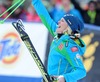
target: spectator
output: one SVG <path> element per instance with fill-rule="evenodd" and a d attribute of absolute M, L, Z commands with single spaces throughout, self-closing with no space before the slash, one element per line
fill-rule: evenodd
<path fill-rule="evenodd" d="M 88 4 L 88 9 L 86 10 L 82 9 L 79 5 L 75 0 L 71 0 L 77 10 L 78 9 L 80 11 L 84 19 L 84 22 L 89 24 L 100 25 L 100 13 L 97 9 L 96 6 L 97 6 L 95 1 L 90 1 Z"/>
<path fill-rule="evenodd" d="M 15 12 L 12 14 L 12 18 L 14 19 L 18 19 L 27 20 L 26 15 L 27 15 L 27 11 L 24 9 L 24 5 L 21 5 L 21 6 L 17 8 Z M 18 0 L 13 0 L 12 3 L 12 5 L 16 3 Z M 14 6 L 13 10 L 15 8 Z"/>
<path fill-rule="evenodd" d="M 23 6 L 20 6 L 20 7 L 16 9 L 16 10 L 12 15 L 13 20 L 14 19 L 18 19 L 27 20 L 26 16 L 27 14 L 28 13 L 24 10 Z"/>
<path fill-rule="evenodd" d="M 52 6 L 54 6 L 51 13 L 52 18 L 53 18 L 57 23 L 59 19 L 61 19 L 64 14 L 72 14 L 77 17 L 81 19 L 82 20 L 83 20 L 81 15 L 79 11 L 75 9 L 70 0 L 62 0 L 61 5 L 63 6 L 61 7 L 56 6 L 56 1 L 55 4 Z"/>
<path fill-rule="evenodd" d="M 84 19 L 86 23 L 91 23 L 92 25 L 95 21 L 96 15 L 96 3 L 94 1 L 90 1 L 88 4 L 88 9 L 86 13 L 84 13 Z"/>
<path fill-rule="evenodd" d="M 9 1 L 1 4 L 0 5 L 0 14 L 1 14 L 7 10 L 12 4 L 12 0 L 7 0 Z M 4 14 L 1 18 L 5 19 L 4 18 L 11 12 L 9 10 L 8 12 Z M 12 16 L 8 17 L 11 18 L 11 17 Z"/>
<path fill-rule="evenodd" d="M 57 22 L 58 22 L 63 15 L 64 15 L 63 11 L 61 7 L 61 4 L 58 3 L 57 0 L 50 0 L 51 6 L 51 8 L 49 10 L 50 15 L 56 23 Z"/>
<path fill-rule="evenodd" d="M 6 12 L 6 8 L 2 5 L 0 5 L 0 16 L 5 10 Z M 8 15 L 8 11 L 6 14 L 1 17 L 0 18 L 4 18 Z"/>
<path fill-rule="evenodd" d="M 32 22 L 41 22 L 40 18 L 39 17 L 33 7 L 34 6 L 30 6 L 28 9 L 27 17 L 27 21 Z"/>
<path fill-rule="evenodd" d="M 80 13 L 76 8 L 75 10 L 73 3 L 72 5 L 71 0 L 62 0 L 62 5 L 65 12 L 65 13 L 70 14 L 72 14 L 82 20 L 83 20 L 83 19 Z"/>
<path fill-rule="evenodd" d="M 16 11 L 7 19 L 19 19 L 26 20 L 26 16 L 27 12 L 24 10 L 23 6 L 20 6 L 20 7 L 16 9 Z M 0 6 L 0 10 L 1 8 L 0 13 L 1 14 L 6 11 L 6 10 L 12 6 L 12 4 L 14 4 L 13 0 L 7 0 L 6 2 L 1 5 Z M 11 9 L 0 18 L 4 18 L 3 19 L 5 18 L 10 14 L 15 7 L 14 7 Z"/>

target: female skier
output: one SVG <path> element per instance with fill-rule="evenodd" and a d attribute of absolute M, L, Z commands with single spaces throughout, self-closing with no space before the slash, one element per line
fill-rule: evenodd
<path fill-rule="evenodd" d="M 86 71 L 80 57 L 81 56 L 83 55 L 86 49 L 86 47 L 84 43 L 80 38 L 80 34 L 84 28 L 84 26 L 83 22 L 76 17 L 70 14 L 67 14 L 62 17 L 61 20 L 60 19 L 57 25 L 49 15 L 46 9 L 42 3 L 41 0 L 32 0 L 32 4 L 34 7 L 38 15 L 41 19 L 41 20 L 46 27 L 52 35 L 54 38 L 54 40 L 52 42 L 49 55 L 48 62 L 48 71 L 49 75 L 57 78 L 57 82 L 76 82 L 86 76 Z"/>

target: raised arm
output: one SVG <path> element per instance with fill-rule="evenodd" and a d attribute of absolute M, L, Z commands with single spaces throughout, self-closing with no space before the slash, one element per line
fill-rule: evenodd
<path fill-rule="evenodd" d="M 36 11 L 41 20 L 49 31 L 54 37 L 55 35 L 55 33 L 54 33 L 57 27 L 57 25 L 50 16 L 46 9 L 42 3 L 41 0 L 32 0 L 32 4 L 34 7 L 34 8 Z"/>

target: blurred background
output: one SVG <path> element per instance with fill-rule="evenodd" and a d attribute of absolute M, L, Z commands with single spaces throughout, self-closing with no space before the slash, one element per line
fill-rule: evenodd
<path fill-rule="evenodd" d="M 18 19 L 22 19 L 24 23 L 25 27 L 25 28 L 31 39 L 40 57 L 46 68 L 47 68 L 47 63 L 49 50 L 51 42 L 53 38 L 48 32 L 44 25 L 42 24 L 40 19 L 35 11 L 33 6 L 31 4 L 31 0 L 26 0 L 23 5 L 22 5 L 6 20 L 4 24 L 0 24 L 0 82 L 41 82 L 41 79 L 42 77 L 40 72 L 31 56 L 29 52 L 21 40 L 19 35 L 13 27 L 11 23 L 17 20 Z M 86 44 L 87 48 L 86 52 L 82 58 L 83 61 L 86 69 L 87 71 L 87 76 L 79 81 L 80 82 L 100 82 L 100 38 L 100 0 L 55 0 L 42 0 L 49 13 L 53 20 L 57 22 L 61 19 L 63 15 L 67 13 L 72 14 L 76 16 L 81 19 L 84 23 L 85 27 L 85 29 L 81 36 L 84 41 Z M 12 9 L 2 16 L 1 15 L 4 12 L 15 3 L 19 0 L 0 0 L 0 16 L 0 20 L 3 20 L 14 8 Z"/>

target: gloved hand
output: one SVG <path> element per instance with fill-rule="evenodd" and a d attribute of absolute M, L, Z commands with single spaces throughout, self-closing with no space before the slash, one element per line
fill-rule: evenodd
<path fill-rule="evenodd" d="M 52 77 L 54 81 L 55 82 L 66 82 L 64 76 L 60 75 L 61 76 L 52 76 Z"/>
<path fill-rule="evenodd" d="M 64 76 L 58 76 L 57 81 L 58 82 L 66 82 L 64 78 Z"/>

